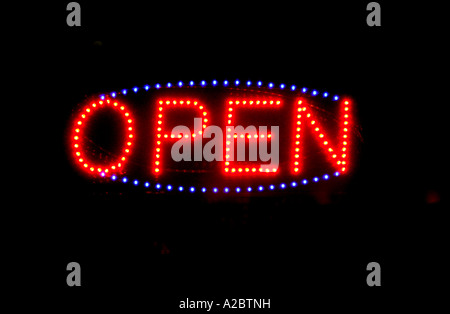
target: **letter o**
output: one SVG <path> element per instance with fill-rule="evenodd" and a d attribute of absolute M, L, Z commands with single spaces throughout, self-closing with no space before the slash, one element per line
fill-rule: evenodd
<path fill-rule="evenodd" d="M 84 108 L 75 120 L 71 135 L 71 146 L 74 158 L 85 172 L 95 175 L 99 174 L 103 176 L 109 175 L 113 172 L 120 172 L 123 168 L 128 157 L 131 153 L 131 148 L 133 145 L 135 137 L 134 130 L 134 120 L 132 115 L 124 105 L 115 100 L 105 99 L 94 102 Z M 84 149 L 85 145 L 84 140 L 85 138 L 84 133 L 85 127 L 92 116 L 100 110 L 107 107 L 111 108 L 120 113 L 126 123 L 126 139 L 120 154 L 116 159 L 107 165 L 102 164 L 98 164 L 93 160 L 87 156 Z"/>

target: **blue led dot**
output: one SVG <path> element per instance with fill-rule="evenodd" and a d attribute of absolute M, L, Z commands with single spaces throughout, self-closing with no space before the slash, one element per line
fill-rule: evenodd
<path fill-rule="evenodd" d="M 323 97 L 326 97 L 324 98 L 328 97 L 328 93 L 326 92 L 324 92 Z"/>
<path fill-rule="evenodd" d="M 258 86 L 261 86 L 262 84 L 261 80 L 260 82 L 259 80 L 257 83 Z"/>
<path fill-rule="evenodd" d="M 217 85 L 217 80 L 213 80 L 212 83 L 214 86 Z"/>
<path fill-rule="evenodd" d="M 224 86 L 227 86 L 228 85 L 228 81 L 226 79 L 224 82 Z"/>
<path fill-rule="evenodd" d="M 280 188 L 284 189 L 286 186 L 283 182 L 281 185 L 280 183 Z"/>
<path fill-rule="evenodd" d="M 160 189 L 161 187 L 162 186 L 158 183 L 157 185 L 156 183 L 156 189 Z"/>
<path fill-rule="evenodd" d="M 193 80 L 192 82 L 191 80 L 189 84 L 191 85 L 189 86 L 191 86 L 195 85 L 194 84 Z"/>
<path fill-rule="evenodd" d="M 275 186 L 274 185 L 270 185 L 269 188 L 270 190 L 274 190 Z"/>
<path fill-rule="evenodd" d="M 167 83 L 167 87 L 169 88 L 173 85 L 171 83 Z"/>
<path fill-rule="evenodd" d="M 319 93 L 315 90 L 313 90 L 312 93 L 313 96 L 315 96 Z"/>
<path fill-rule="evenodd" d="M 302 87 L 302 92 L 305 93 L 307 92 L 307 88 L 305 86 L 303 89 Z"/>
<path fill-rule="evenodd" d="M 238 187 L 236 189 L 237 194 L 238 193 L 242 190 Z"/>
<path fill-rule="evenodd" d="M 144 88 L 147 92 L 150 88 L 150 86 L 149 85 L 145 85 Z"/>
<path fill-rule="evenodd" d="M 309 182 L 305 179 L 302 181 L 303 185 L 305 185 Z"/>
<path fill-rule="evenodd" d="M 259 186 L 258 189 L 259 191 L 263 191 L 264 187 L 263 189 L 263 186 Z"/>
<path fill-rule="evenodd" d="M 286 88 L 285 87 L 285 84 L 281 84 L 280 87 L 282 89 Z"/>
<path fill-rule="evenodd" d="M 183 82 L 181 80 L 179 83 L 178 81 L 178 86 L 181 87 L 183 86 Z"/>
<path fill-rule="evenodd" d="M 122 92 L 125 96 L 127 94 L 127 90 L 125 89 L 123 89 Z"/>
<path fill-rule="evenodd" d="M 296 182 L 292 182 L 291 185 L 292 187 L 296 187 L 297 185 L 297 183 Z"/>
<path fill-rule="evenodd" d="M 251 81 L 247 81 L 247 86 L 250 86 L 251 85 Z"/>
<path fill-rule="evenodd" d="M 172 186 L 170 185 L 168 185 L 167 188 L 167 190 L 172 190 Z"/>
<path fill-rule="evenodd" d="M 229 192 L 229 188 L 225 187 L 227 188 L 224 188 L 224 192 L 227 193 Z"/>
<path fill-rule="evenodd" d="M 138 183 L 138 180 L 134 180 L 133 183 L 134 185 L 138 185 L 139 181 Z"/>
<path fill-rule="evenodd" d="M 203 187 L 201 190 L 204 194 L 206 192 L 206 188 Z"/>
<path fill-rule="evenodd" d="M 114 92 L 112 92 L 111 95 L 114 99 L 116 97 L 116 93 Z"/>
<path fill-rule="evenodd" d="M 105 173 L 103 172 L 102 172 L 99 174 L 103 177 L 105 177 Z"/>
<path fill-rule="evenodd" d="M 236 80 L 235 83 L 235 85 L 239 85 L 240 81 L 239 83 L 239 80 Z"/>
<path fill-rule="evenodd" d="M 273 88 L 274 84 L 272 83 L 270 83 L 268 84 L 269 88 Z"/>
<path fill-rule="evenodd" d="M 334 174 L 335 176 L 339 176 L 341 174 L 339 172 L 335 172 Z"/>
<path fill-rule="evenodd" d="M 193 187 L 191 187 L 190 190 L 191 193 L 195 192 L 195 188 Z"/>
<path fill-rule="evenodd" d="M 326 180 L 330 179 L 329 178 L 329 175 L 327 174 L 326 174 L 322 177 Z"/>
<path fill-rule="evenodd" d="M 135 93 L 138 91 L 138 87 L 134 87 L 133 90 Z"/>
<path fill-rule="evenodd" d="M 202 87 L 203 86 L 207 85 L 206 84 L 206 83 L 203 79 L 201 82 Z"/>
<path fill-rule="evenodd" d="M 185 189 L 181 186 L 180 185 L 178 189 L 180 192 L 184 190 Z"/>
<path fill-rule="evenodd" d="M 116 175 L 112 175 L 111 178 L 114 182 L 117 178 Z"/>
<path fill-rule="evenodd" d="M 314 177 L 313 180 L 314 182 L 318 182 L 319 180 L 319 178 L 318 177 Z"/>
<path fill-rule="evenodd" d="M 161 87 L 160 84 L 156 84 L 156 88 L 159 89 Z"/>
<path fill-rule="evenodd" d="M 149 182 L 145 182 L 144 185 L 144 186 L 148 188 L 150 185 L 150 183 Z"/>
<path fill-rule="evenodd" d="M 291 89 L 293 92 L 296 88 L 296 86 L 294 85 L 293 86 L 292 84 Z"/>
<path fill-rule="evenodd" d="M 251 192 L 252 190 L 251 186 L 250 188 L 249 186 L 247 189 L 248 192 Z"/>
<path fill-rule="evenodd" d="M 122 180 L 123 183 L 126 183 L 128 180 L 125 176 Z"/>
<path fill-rule="evenodd" d="M 217 188 L 213 188 L 213 192 L 216 193 L 218 192 L 218 189 Z"/>
<path fill-rule="evenodd" d="M 103 101 L 105 98 L 105 96 L 104 95 L 100 95 L 100 97 Z"/>
<path fill-rule="evenodd" d="M 335 101 L 337 101 L 339 98 L 336 94 L 333 99 Z"/>

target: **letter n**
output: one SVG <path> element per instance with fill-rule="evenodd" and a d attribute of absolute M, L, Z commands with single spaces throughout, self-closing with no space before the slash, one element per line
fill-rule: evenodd
<path fill-rule="evenodd" d="M 300 174 L 302 166 L 302 144 L 303 130 L 308 127 L 312 129 L 314 139 L 319 142 L 323 152 L 327 156 L 329 161 L 337 172 L 344 173 L 348 170 L 350 142 L 351 108 L 350 101 L 345 99 L 340 102 L 340 110 L 338 119 L 339 127 L 339 133 L 337 141 L 332 142 L 330 136 L 324 132 L 324 129 L 316 117 L 308 104 L 303 99 L 299 99 L 295 108 L 296 124 L 295 124 L 293 152 L 293 174 Z"/>

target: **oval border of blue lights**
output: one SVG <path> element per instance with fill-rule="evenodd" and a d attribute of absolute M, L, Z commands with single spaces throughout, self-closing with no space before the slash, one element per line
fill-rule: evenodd
<path fill-rule="evenodd" d="M 190 80 L 188 84 L 186 84 L 182 81 L 178 81 L 176 85 L 174 85 L 170 82 L 163 84 L 156 83 L 153 87 L 150 85 L 144 85 L 143 90 L 147 91 L 151 89 L 172 88 L 176 86 L 179 88 L 199 87 L 203 88 L 208 86 L 209 87 L 233 87 L 228 80 L 224 80 L 221 85 L 217 80 L 212 80 L 210 85 L 206 80 L 201 80 L 197 86 L 194 81 Z M 272 82 L 265 84 L 261 81 L 253 82 L 249 80 L 244 84 L 248 87 L 254 87 L 261 88 L 266 87 L 269 89 L 275 89 L 295 91 L 298 87 L 295 85 L 291 85 L 289 89 L 286 84 L 283 83 L 276 85 Z M 100 98 L 103 100 L 105 99 L 105 95 L 109 94 L 112 98 L 116 98 L 120 94 L 127 96 L 128 90 L 123 88 L 121 92 L 115 92 L 115 91 L 105 94 L 100 94 Z M 324 98 L 330 97 L 330 95 L 327 91 L 322 93 L 315 89 L 312 89 L 309 94 L 311 96 L 316 96 L 320 95 Z M 139 92 L 142 89 L 136 86 L 130 89 L 135 93 Z M 234 80 L 234 87 L 239 87 L 241 84 L 241 80 Z M 301 88 L 301 93 L 308 94 L 309 89 L 305 87 Z M 338 101 L 340 97 L 337 94 L 330 98 L 334 101 Z"/>
<path fill-rule="evenodd" d="M 109 180 L 113 182 L 122 182 L 122 184 L 131 184 L 135 186 L 142 186 L 146 189 L 158 192 L 199 193 L 203 194 L 208 193 L 217 194 L 221 193 L 230 194 L 254 193 L 270 191 L 277 191 L 290 189 L 294 189 L 321 181 L 326 181 L 333 177 L 339 177 L 341 172 L 334 172 L 333 175 L 325 174 L 321 176 L 315 176 L 309 180 L 305 178 L 301 180 L 284 183 L 264 185 L 259 184 L 246 186 L 224 187 L 223 188 L 215 187 L 208 188 L 204 186 L 188 186 L 168 184 L 164 184 L 157 182 L 145 181 L 141 182 L 136 179 L 131 180 L 126 175 L 120 176 L 116 174 L 111 174 Z M 142 90 L 147 91 L 151 89 L 174 88 L 198 88 L 212 87 L 241 88 L 240 86 L 261 88 L 276 89 L 293 92 L 297 91 L 297 85 L 291 85 L 289 86 L 283 83 L 276 85 L 272 82 L 264 84 L 261 80 L 254 82 L 249 80 L 244 83 L 237 79 L 233 81 L 225 80 L 221 83 L 217 80 L 213 80 L 209 83 L 205 80 L 200 80 L 198 86 L 191 80 L 186 84 L 182 81 L 178 81 L 175 85 L 170 82 L 163 84 L 157 83 L 152 86 L 147 84 L 140 88 L 136 86 L 131 89 L 135 94 Z M 315 89 L 310 89 L 306 87 L 302 87 L 300 93 L 315 97 L 320 96 L 336 101 L 340 99 L 339 95 L 330 96 L 329 92 L 320 92 Z M 104 93 L 99 95 L 100 99 L 104 100 L 107 94 L 114 98 L 120 94 L 127 95 L 128 89 L 123 89 L 119 92 Z M 106 174 L 102 172 L 100 176 L 105 178 Z"/>
<path fill-rule="evenodd" d="M 289 188 L 293 189 L 322 181 L 326 181 L 334 177 L 339 177 L 341 172 L 334 172 L 333 175 L 324 174 L 320 177 L 315 175 L 311 180 L 305 179 L 297 181 L 293 181 L 289 183 L 285 183 L 264 185 L 259 184 L 257 185 L 230 187 L 225 187 L 221 188 L 217 187 L 208 188 L 204 186 L 191 186 L 167 184 L 163 185 L 162 183 L 156 182 L 144 181 L 143 183 L 136 179 L 130 180 L 126 175 L 120 176 L 113 174 L 109 179 L 113 182 L 121 182 L 124 184 L 131 184 L 135 186 L 143 186 L 147 189 L 159 192 L 171 192 L 173 191 L 195 193 L 205 193 L 209 192 L 214 194 L 223 193 L 233 193 L 237 194 L 242 193 L 258 192 L 284 190 Z"/>

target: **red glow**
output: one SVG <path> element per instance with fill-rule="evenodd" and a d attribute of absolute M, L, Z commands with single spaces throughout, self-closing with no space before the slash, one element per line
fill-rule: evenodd
<path fill-rule="evenodd" d="M 315 138 L 319 143 L 336 171 L 343 173 L 348 170 L 348 154 L 350 139 L 349 127 L 351 114 L 350 102 L 347 100 L 340 102 L 339 123 L 340 128 L 339 142 L 334 145 L 330 142 L 329 136 L 325 133 L 323 128 L 303 99 L 299 99 L 295 108 L 295 115 L 296 117 L 294 131 L 293 173 L 298 175 L 301 171 L 302 163 L 301 157 L 302 145 L 302 132 L 305 127 L 308 127 L 312 128 Z"/>
<path fill-rule="evenodd" d="M 191 178 L 200 182 L 218 170 L 220 174 L 218 178 L 227 182 L 260 180 L 277 183 L 285 175 L 308 178 L 317 172 L 344 174 L 353 169 L 357 151 L 356 146 L 359 138 L 353 100 L 346 97 L 322 100 L 302 94 L 286 97 L 279 93 L 267 93 L 251 91 L 211 94 L 199 94 L 193 89 L 186 93 L 158 92 L 157 98 L 152 94 L 141 94 L 142 98 L 132 98 L 129 103 L 123 94 L 92 98 L 83 104 L 70 122 L 68 135 L 69 153 L 82 172 L 101 177 L 123 174 L 137 176 L 140 181 L 145 172 L 160 183 L 173 177 L 190 179 L 188 173 L 196 173 Z M 214 142 L 214 161 L 203 158 Z M 280 153 L 274 163 L 271 152 L 276 150 Z M 133 113 L 129 111 L 134 102 L 139 105 Z M 279 136 L 274 129 L 281 130 L 278 144 L 275 140 Z M 265 150 L 262 144 L 268 148 L 267 154 L 260 154 Z M 191 159 L 185 158 L 191 148 Z M 141 138 L 136 131 L 136 127 L 141 130 Z M 133 150 L 133 161 L 129 158 Z M 215 131 L 214 140 L 210 133 Z M 177 156 L 183 156 L 181 163 Z M 192 129 L 192 116 L 195 120 Z M 202 161 L 194 164 L 189 161 Z M 219 143 L 223 144 L 218 152 Z M 136 144 L 143 146 L 135 149 Z M 210 138 L 209 145 L 204 145 Z M 267 162 L 267 155 L 272 156 Z M 110 124 L 116 121 L 119 125 Z M 171 157 L 171 146 L 174 153 Z"/>
<path fill-rule="evenodd" d="M 75 159 L 85 172 L 97 174 L 102 172 L 106 175 L 111 174 L 111 171 L 119 172 L 124 166 L 128 157 L 131 152 L 130 148 L 133 144 L 135 136 L 133 129 L 133 119 L 128 109 L 115 100 L 105 99 L 107 100 L 100 100 L 84 107 L 81 113 L 75 120 L 72 138 L 72 148 Z M 85 127 L 88 123 L 90 118 L 99 110 L 107 107 L 112 108 L 123 116 L 127 123 L 127 138 L 123 146 L 122 154 L 113 162 L 107 165 L 96 163 L 85 154 L 84 143 L 85 138 L 84 131 Z"/>
<path fill-rule="evenodd" d="M 175 109 L 193 109 L 198 111 L 203 120 L 202 130 L 198 131 L 200 137 L 203 131 L 207 126 L 208 116 L 208 112 L 203 104 L 195 100 L 185 99 L 162 99 L 157 102 L 158 106 L 157 114 L 156 127 L 156 133 L 155 158 L 152 169 L 155 174 L 160 175 L 162 172 L 162 139 L 169 140 L 178 139 L 182 137 L 181 134 L 170 134 L 164 131 L 163 132 L 164 118 L 164 114 L 165 110 L 170 108 Z M 192 137 L 196 137 L 196 129 L 193 133 L 191 131 Z"/>

